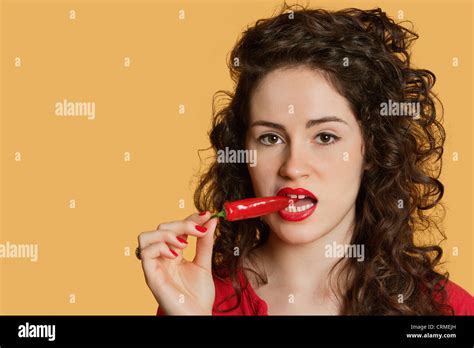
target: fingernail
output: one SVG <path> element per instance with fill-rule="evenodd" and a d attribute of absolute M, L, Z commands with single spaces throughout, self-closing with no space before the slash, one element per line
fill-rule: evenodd
<path fill-rule="evenodd" d="M 207 213 L 205 210 L 204 212 L 200 212 L 199 215 L 200 216 L 202 216 L 206 214 Z"/>
<path fill-rule="evenodd" d="M 189 243 L 185 240 L 179 237 L 176 237 L 179 242 L 186 244 L 187 244 Z"/>
<path fill-rule="evenodd" d="M 203 233 L 207 231 L 207 228 L 203 226 L 197 225 L 195 227 L 198 231 Z"/>
<path fill-rule="evenodd" d="M 169 249 L 173 254 L 175 257 L 179 255 L 175 252 L 175 251 L 170 248 Z"/>

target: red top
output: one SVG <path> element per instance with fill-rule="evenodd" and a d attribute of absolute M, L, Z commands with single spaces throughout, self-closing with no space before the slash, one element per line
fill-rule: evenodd
<path fill-rule="evenodd" d="M 215 290 L 216 294 L 213 311 L 213 315 L 268 315 L 268 310 L 267 303 L 256 294 L 254 290 L 246 279 L 243 272 L 238 272 L 242 289 L 242 296 L 240 306 L 231 311 L 225 312 L 218 312 L 216 306 L 220 304 L 226 297 L 231 297 L 218 306 L 221 311 L 233 307 L 237 302 L 237 298 L 229 278 L 224 281 L 214 277 Z M 449 281 L 446 286 L 448 304 L 454 309 L 454 315 L 469 315 L 474 316 L 474 298 L 465 290 L 453 282 Z M 157 315 L 166 315 L 162 309 L 158 308 Z"/>

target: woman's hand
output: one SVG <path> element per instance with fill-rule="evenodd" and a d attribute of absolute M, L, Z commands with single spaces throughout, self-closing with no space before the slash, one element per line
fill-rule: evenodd
<path fill-rule="evenodd" d="M 157 230 L 141 233 L 138 238 L 143 271 L 145 275 L 146 282 L 159 304 L 168 315 L 211 315 L 215 296 L 215 291 L 212 273 L 212 262 L 213 238 L 218 219 L 214 218 L 208 221 L 211 215 L 208 211 L 204 215 L 194 214 L 181 221 L 163 223 L 158 226 Z M 188 235 L 197 236 L 196 256 L 192 262 L 187 261 L 182 257 L 183 249 L 188 245 L 180 240 L 186 241 Z"/>

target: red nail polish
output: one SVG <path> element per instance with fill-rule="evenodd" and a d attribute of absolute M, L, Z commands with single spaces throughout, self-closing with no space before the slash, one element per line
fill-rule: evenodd
<path fill-rule="evenodd" d="M 185 240 L 179 237 L 176 237 L 179 242 L 186 244 L 187 244 L 189 243 Z"/>
<path fill-rule="evenodd" d="M 205 210 L 204 212 L 200 212 L 199 215 L 200 216 L 202 216 L 206 214 L 207 213 Z"/>
<path fill-rule="evenodd" d="M 203 233 L 207 231 L 207 228 L 203 226 L 197 225 L 195 227 L 198 231 Z"/>
<path fill-rule="evenodd" d="M 175 251 L 170 248 L 169 249 L 175 257 L 179 255 L 175 252 Z"/>

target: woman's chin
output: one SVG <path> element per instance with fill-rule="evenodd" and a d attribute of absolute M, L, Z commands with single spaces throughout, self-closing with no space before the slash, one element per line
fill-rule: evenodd
<path fill-rule="evenodd" d="M 279 239 L 288 244 L 296 245 L 301 244 L 306 244 L 311 243 L 321 238 L 325 234 L 322 232 L 308 226 L 297 226 L 285 227 L 287 226 L 276 229 L 278 230 L 272 230 Z"/>

